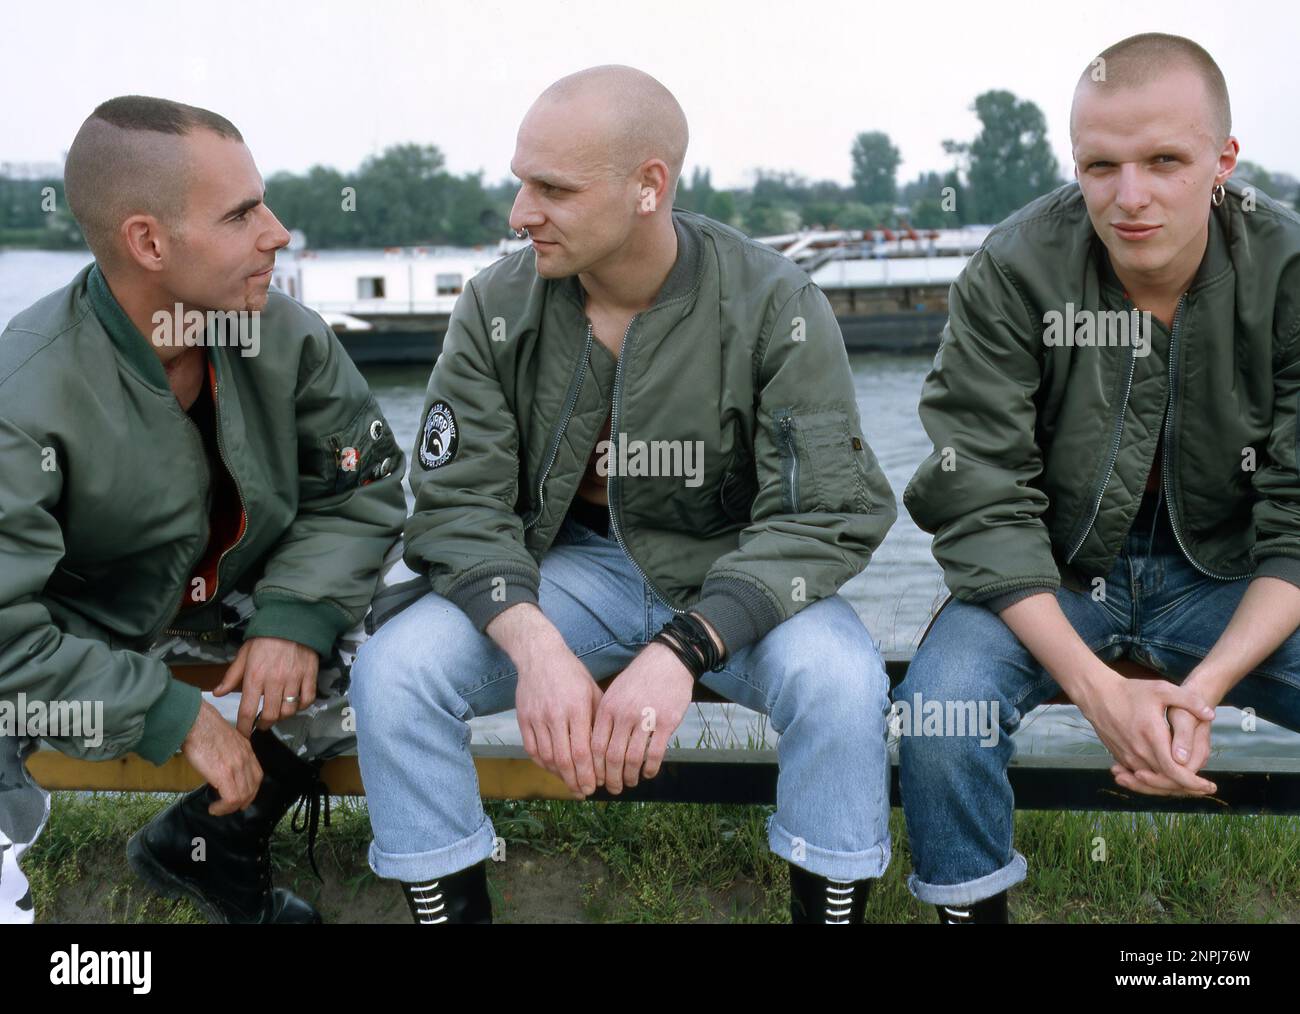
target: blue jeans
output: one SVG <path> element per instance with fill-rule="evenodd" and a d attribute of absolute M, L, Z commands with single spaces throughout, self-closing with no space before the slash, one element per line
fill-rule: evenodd
<path fill-rule="evenodd" d="M 1060 689 L 994 611 L 953 599 L 939 614 L 895 693 L 895 700 L 984 701 L 996 706 L 1002 733 L 991 746 L 972 735 L 903 735 L 900 740 L 900 781 L 914 869 L 907 886 L 919 900 L 939 905 L 966 906 L 1007 889 L 1026 878 L 1026 859 L 1013 848 L 1013 794 L 1005 772 L 1015 750 L 1010 738 L 1024 714 L 1060 693 Z M 1126 655 L 1179 683 L 1209 653 L 1233 614 L 1251 579 L 1225 581 L 1204 576 L 1188 562 L 1177 545 L 1161 497 L 1147 497 L 1097 601 L 1091 587 L 1082 592 L 1059 588 L 1056 600 L 1087 647 L 1107 662 Z M 1293 730 L 1300 729 L 1300 633 L 1295 633 L 1226 696 L 1225 705 L 1253 708 L 1258 716 Z"/>
<path fill-rule="evenodd" d="M 448 875 L 490 857 L 495 833 L 482 807 L 470 746 L 468 719 L 513 708 L 518 675 L 509 657 L 448 600 L 430 592 L 381 627 L 363 646 L 354 664 L 349 695 L 356 712 L 359 761 L 374 835 L 368 859 L 376 875 L 413 883 Z M 736 652 L 722 670 L 705 675 L 703 683 L 729 700 L 768 715 L 779 737 L 777 807 L 767 826 L 771 851 L 821 876 L 850 880 L 879 877 L 890 862 L 886 737 L 888 682 L 880 655 L 854 609 L 838 595 L 812 603 L 750 647 Z M 671 616 L 616 543 L 569 518 L 541 565 L 539 607 L 596 680 L 624 669 Z"/>

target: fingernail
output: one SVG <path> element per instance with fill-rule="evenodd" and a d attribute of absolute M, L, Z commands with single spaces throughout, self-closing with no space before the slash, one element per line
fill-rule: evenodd
<path fill-rule="evenodd" d="M 1179 747 L 1176 751 L 1176 755 L 1180 761 L 1186 761 L 1188 758 L 1188 752 L 1185 748 Z"/>

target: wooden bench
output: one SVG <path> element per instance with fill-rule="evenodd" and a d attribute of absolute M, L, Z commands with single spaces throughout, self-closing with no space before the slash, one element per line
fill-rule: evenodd
<path fill-rule="evenodd" d="M 1218 785 L 1219 795 L 1204 800 L 1131 794 L 1117 786 L 1109 772 L 1110 758 L 1099 756 L 1038 755 L 1021 751 L 1013 760 L 1008 773 L 1019 809 L 1300 814 L 1300 756 L 1269 758 L 1214 757 L 1204 774 Z M 777 775 L 776 750 L 669 748 L 658 776 L 614 797 L 599 789 L 593 800 L 774 804 Z M 84 762 L 47 749 L 34 754 L 28 762 L 32 774 L 46 789 L 181 792 L 197 787 L 203 780 L 179 754 L 160 767 L 133 755 L 110 761 Z M 471 746 L 483 797 L 501 799 L 571 799 L 562 780 L 534 764 L 521 747 L 478 744 Z M 356 756 L 343 756 L 324 762 L 322 777 L 334 795 L 364 795 Z M 176 668 L 176 677 L 209 691 L 220 681 L 224 665 Z M 906 673 L 910 655 L 886 655 L 886 669 L 895 687 Z M 1113 666 L 1130 678 L 1159 678 L 1157 674 L 1126 661 Z M 897 763 L 891 767 L 891 804 L 900 805 Z M 695 700 L 705 704 L 724 700 L 700 686 Z M 1052 703 L 1069 703 L 1062 696 Z"/>

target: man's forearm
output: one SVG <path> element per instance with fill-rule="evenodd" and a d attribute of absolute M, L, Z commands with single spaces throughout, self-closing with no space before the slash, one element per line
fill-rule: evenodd
<path fill-rule="evenodd" d="M 522 671 L 530 659 L 537 656 L 538 652 L 547 653 L 565 647 L 565 642 L 558 630 L 537 605 L 530 603 L 517 603 L 505 609 L 484 627 L 485 633 L 514 661 L 517 671 Z"/>
<path fill-rule="evenodd" d="M 1228 625 L 1204 660 L 1196 668 L 1198 689 L 1213 705 L 1219 703 L 1236 684 L 1268 657 L 1300 626 L 1300 588 L 1282 579 L 1264 576 L 1253 579 L 1249 584 Z"/>
<path fill-rule="evenodd" d="M 1104 684 L 1104 668 L 1067 619 L 1053 593 L 1041 592 L 1015 602 L 998 614 L 1024 646 L 1054 679 L 1076 704 L 1082 704 L 1102 689 Z"/>

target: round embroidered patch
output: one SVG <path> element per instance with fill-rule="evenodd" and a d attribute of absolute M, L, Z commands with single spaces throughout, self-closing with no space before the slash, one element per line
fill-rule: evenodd
<path fill-rule="evenodd" d="M 422 467 L 428 471 L 448 463 L 454 457 L 458 447 L 458 429 L 456 420 L 450 405 L 441 401 L 435 401 L 428 413 L 424 423 L 419 455 Z"/>

